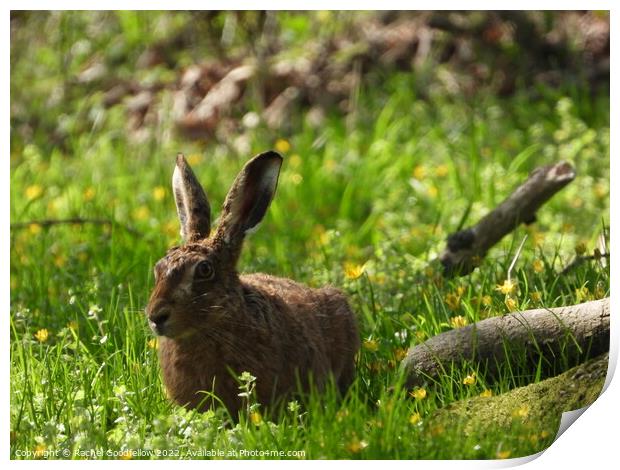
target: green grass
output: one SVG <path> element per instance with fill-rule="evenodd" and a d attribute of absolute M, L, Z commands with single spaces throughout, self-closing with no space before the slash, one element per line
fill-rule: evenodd
<path fill-rule="evenodd" d="M 482 93 L 472 101 L 429 90 L 424 100 L 417 97 L 419 85 L 411 74 L 391 74 L 379 87 L 361 87 L 353 120 L 333 112 L 319 128 L 311 127 L 294 114 L 287 135 L 275 135 L 262 127 L 248 132 L 251 154 L 238 154 L 231 145 L 195 143 L 159 131 L 139 145 L 125 134 L 125 116 L 119 108 L 102 111 L 97 126 L 73 132 L 63 151 L 38 134 L 29 142 L 13 139 L 11 157 L 11 222 L 79 216 L 115 220 L 114 226 L 82 225 L 35 226 L 11 231 L 11 458 L 24 458 L 24 452 L 64 450 L 95 450 L 112 459 L 125 449 L 159 450 L 159 456 L 192 457 L 201 449 L 218 449 L 228 457 L 244 457 L 242 450 L 304 451 L 304 458 L 494 458 L 507 450 L 511 457 L 535 453 L 551 443 L 557 423 L 535 430 L 517 422 L 509 434 L 463 434 L 459 429 L 434 427 L 431 414 L 448 404 L 490 390 L 496 395 L 539 379 L 506 369 L 498 381 L 486 381 L 483 370 L 454 370 L 428 389 L 425 399 L 415 399 L 402 386 L 397 364 L 406 348 L 451 328 L 457 316 L 468 323 L 507 312 L 504 295 L 497 291 L 524 235 L 529 235 L 512 277 L 518 281 L 517 309 L 562 306 L 609 295 L 609 268 L 597 262 L 585 264 L 564 277 L 556 275 L 573 257 L 578 243 L 592 251 L 603 228 L 609 225 L 609 97 L 603 93 L 587 99 L 573 89 L 544 90 L 535 97 L 524 91 L 502 100 Z M 152 265 L 179 239 L 170 182 L 176 151 L 188 154 L 216 212 L 236 174 L 249 156 L 284 143 L 289 142 L 277 194 L 259 231 L 247 240 L 239 268 L 243 272 L 259 271 L 290 277 L 315 287 L 329 282 L 345 290 L 359 319 L 363 344 L 357 367 L 357 377 L 347 396 L 339 401 L 331 389 L 325 396 L 312 395 L 292 404 L 277 417 L 257 419 L 256 404 L 233 425 L 222 410 L 197 415 L 168 403 L 160 380 L 156 352 L 142 312 L 153 284 Z M 535 167 L 568 158 L 576 167 L 578 178 L 541 209 L 536 224 L 518 229 L 491 251 L 478 270 L 466 278 L 443 280 L 432 260 L 443 249 L 447 234 L 476 220 L 502 200 Z M 347 278 L 345 265 L 366 265 L 360 278 Z M 463 378 L 477 372 L 473 385 L 463 385 Z M 522 438 L 541 431 L 545 437 L 535 440 Z M 533 269 L 535 260 L 542 261 L 543 271 Z M 129 17 L 122 27 L 133 28 Z"/>

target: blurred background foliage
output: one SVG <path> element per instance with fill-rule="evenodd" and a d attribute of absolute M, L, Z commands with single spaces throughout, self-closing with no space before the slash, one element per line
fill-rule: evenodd
<path fill-rule="evenodd" d="M 75 152 L 72 136 L 116 127 L 115 117 L 124 112 L 127 134 L 140 143 L 149 135 L 170 130 L 170 124 L 184 136 L 241 145 L 244 127 L 259 125 L 290 132 L 304 119 L 316 126 L 324 122 L 324 115 L 337 112 L 344 117 L 369 118 L 357 101 L 361 92 L 382 87 L 394 72 L 411 72 L 411 92 L 421 99 L 437 94 L 473 99 L 481 90 L 506 97 L 526 88 L 530 102 L 558 88 L 571 92 L 579 102 L 579 116 L 591 125 L 598 116 L 588 104 L 593 93 L 609 87 L 609 17 L 607 12 L 345 12 L 329 11 L 307 12 L 172 12 L 11 12 L 11 114 L 13 155 L 18 158 L 26 143 L 35 143 L 48 155 L 53 147 L 69 155 Z M 251 69 L 238 71 L 243 64 Z"/>

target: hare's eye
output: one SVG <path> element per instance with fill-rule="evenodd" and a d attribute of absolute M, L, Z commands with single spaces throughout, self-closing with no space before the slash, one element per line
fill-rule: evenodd
<path fill-rule="evenodd" d="M 205 280 L 209 280 L 213 279 L 215 272 L 212 263 L 206 260 L 199 263 L 196 267 L 195 271 L 195 275 L 199 278 Z"/>

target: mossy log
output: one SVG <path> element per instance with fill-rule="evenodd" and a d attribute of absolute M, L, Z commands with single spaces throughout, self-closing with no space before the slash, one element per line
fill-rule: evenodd
<path fill-rule="evenodd" d="M 429 417 L 424 425 L 432 429 L 448 427 L 461 435 L 464 443 L 481 442 L 492 442 L 493 446 L 488 449 L 480 449 L 483 455 L 469 457 L 496 458 L 496 448 L 500 442 L 508 452 L 516 442 L 519 448 L 528 448 L 519 440 L 523 440 L 532 447 L 529 455 L 543 450 L 552 443 L 558 431 L 563 412 L 580 409 L 593 403 L 602 392 L 608 367 L 609 355 L 605 353 L 567 371 L 560 375 L 495 396 L 487 397 L 476 397 L 458 401 L 438 410 Z M 510 457 L 521 456 L 510 453 Z"/>
<path fill-rule="evenodd" d="M 426 382 L 436 380 L 443 374 L 448 374 L 452 366 L 461 367 L 465 362 L 472 363 L 491 377 L 503 363 L 523 374 L 533 374 L 555 375 L 587 359 L 609 351 L 610 306 L 609 297 L 576 305 L 549 309 L 545 308 L 524 311 L 486 319 L 473 324 L 437 335 L 423 343 L 410 348 L 401 366 L 406 370 L 408 386 L 421 385 Z"/>
<path fill-rule="evenodd" d="M 568 162 L 560 162 L 556 164 L 542 167 L 534 170 L 526 181 L 513 192 L 510 196 L 473 226 L 448 235 L 447 247 L 439 258 L 444 268 L 444 274 L 448 276 L 457 275 L 465 275 L 472 272 L 489 249 L 500 241 L 505 235 L 509 233 L 522 223 L 530 224 L 536 220 L 536 211 L 557 192 L 569 183 L 575 178 L 575 170 Z"/>

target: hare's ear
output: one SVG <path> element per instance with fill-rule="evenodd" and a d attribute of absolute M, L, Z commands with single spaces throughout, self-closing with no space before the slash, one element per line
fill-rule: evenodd
<path fill-rule="evenodd" d="M 181 227 L 180 234 L 185 242 L 194 242 L 208 237 L 210 230 L 210 206 L 206 195 L 203 189 L 185 158 L 182 154 L 178 154 L 176 160 L 176 166 L 173 174 L 172 183 L 173 191 L 179 219 Z"/>
<path fill-rule="evenodd" d="M 282 157 L 274 151 L 268 151 L 257 156 L 248 162 L 238 175 L 229 191 L 224 204 L 219 226 L 217 230 L 217 236 L 221 237 L 227 244 L 239 246 L 245 235 L 259 224 L 263 218 L 275 193 L 280 169 L 282 162 Z"/>

